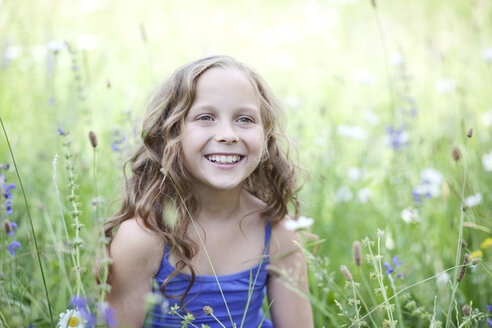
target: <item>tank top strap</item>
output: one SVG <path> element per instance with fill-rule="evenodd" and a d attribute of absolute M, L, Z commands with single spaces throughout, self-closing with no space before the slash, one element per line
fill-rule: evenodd
<path fill-rule="evenodd" d="M 269 251 L 269 244 L 271 237 L 271 223 L 272 222 L 268 221 L 265 230 L 265 251 L 264 255 L 268 255 Z"/>

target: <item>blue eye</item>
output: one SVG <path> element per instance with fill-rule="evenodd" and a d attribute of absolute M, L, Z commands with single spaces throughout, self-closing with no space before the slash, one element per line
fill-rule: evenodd
<path fill-rule="evenodd" d="M 208 115 L 201 115 L 203 116 L 199 116 L 197 119 L 197 120 L 204 121 L 209 121 L 213 120 L 212 116 Z"/>
<path fill-rule="evenodd" d="M 254 123 L 254 122 L 251 118 L 247 117 L 241 117 L 237 119 L 238 122 L 243 123 Z"/>

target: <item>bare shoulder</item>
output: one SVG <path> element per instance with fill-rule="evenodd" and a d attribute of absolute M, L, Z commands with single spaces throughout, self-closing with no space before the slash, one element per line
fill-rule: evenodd
<path fill-rule="evenodd" d="M 285 218 L 273 224 L 272 229 L 272 236 L 274 241 L 272 251 L 274 258 L 278 255 L 281 256 L 285 254 L 300 251 L 298 245 L 300 244 L 301 240 L 298 232 L 288 229 L 285 224 L 286 220 L 290 219 L 287 215 Z"/>
<path fill-rule="evenodd" d="M 115 262 L 120 262 L 121 264 L 130 266 L 135 265 L 145 270 L 153 273 L 157 272 L 164 249 L 164 242 L 161 237 L 154 232 L 144 227 L 140 218 L 132 218 L 121 223 L 111 243 L 110 251 L 110 255 Z"/>

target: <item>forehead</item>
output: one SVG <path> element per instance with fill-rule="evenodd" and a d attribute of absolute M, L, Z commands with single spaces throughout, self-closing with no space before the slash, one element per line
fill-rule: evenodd
<path fill-rule="evenodd" d="M 218 102 L 223 104 L 234 105 L 231 103 L 253 105 L 260 108 L 259 97 L 258 93 L 251 79 L 241 70 L 234 68 L 211 68 L 201 74 L 196 83 L 195 96 L 194 103 L 207 101 L 214 102 Z"/>

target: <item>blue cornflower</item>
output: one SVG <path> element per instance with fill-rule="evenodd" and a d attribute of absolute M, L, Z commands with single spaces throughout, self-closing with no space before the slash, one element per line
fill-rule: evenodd
<path fill-rule="evenodd" d="M 7 199 L 6 203 L 5 201 L 6 214 L 8 214 L 9 215 L 13 213 L 12 205 L 11 207 L 12 201 L 9 199 Z"/>
<path fill-rule="evenodd" d="M 13 241 L 7 248 L 10 253 L 14 256 L 16 253 L 14 248 L 22 248 L 22 245 L 17 241 Z"/>
<path fill-rule="evenodd" d="M 492 312 L 492 306 L 490 305 L 486 305 L 487 309 L 487 312 Z"/>
<path fill-rule="evenodd" d="M 114 308 L 113 308 L 106 303 L 104 301 L 103 303 L 99 303 L 99 311 L 101 315 L 102 319 L 103 319 L 107 326 L 112 327 L 116 326 L 117 322 L 114 316 L 115 312 Z"/>
<path fill-rule="evenodd" d="M 386 262 L 384 262 L 383 264 L 384 268 L 385 266 L 387 270 L 385 272 L 386 275 L 388 275 L 394 272 L 395 270 L 396 269 L 392 268 L 390 264 Z"/>
<path fill-rule="evenodd" d="M 84 309 L 87 307 L 87 303 L 83 297 L 76 295 L 72 297 L 70 301 L 70 305 L 79 309 L 80 310 Z"/>
<path fill-rule="evenodd" d="M 409 136 L 408 132 L 407 132 L 402 129 L 396 129 L 390 126 L 387 126 L 386 129 L 387 137 L 386 135 L 385 141 L 386 145 L 391 146 L 395 151 L 399 151 L 406 147 L 408 145 L 409 141 Z"/>
<path fill-rule="evenodd" d="M 16 222 L 9 222 L 10 228 L 11 228 L 9 232 L 8 233 L 7 232 L 8 236 L 13 237 L 14 235 L 14 230 L 12 229 L 18 229 L 18 224 L 17 226 Z"/>
<path fill-rule="evenodd" d="M 97 319 L 95 315 L 90 312 L 89 309 L 87 302 L 83 297 L 76 295 L 72 297 L 70 301 L 70 305 L 76 308 L 82 315 L 87 322 L 87 324 L 86 322 L 87 327 L 93 327 L 97 324 Z"/>
<path fill-rule="evenodd" d="M 64 132 L 61 128 L 59 128 L 57 129 L 60 136 L 64 136 L 68 135 L 68 132 Z"/>
<path fill-rule="evenodd" d="M 113 152 L 117 152 L 122 150 L 122 148 L 120 148 L 120 145 L 124 143 L 126 140 L 126 136 L 123 135 L 121 138 L 117 138 L 113 140 L 113 142 L 111 146 Z"/>
<path fill-rule="evenodd" d="M 385 272 L 386 275 L 390 275 L 391 273 L 395 272 L 396 268 L 397 268 L 403 264 L 403 262 L 399 262 L 398 259 L 399 256 L 394 256 L 393 258 L 393 262 L 395 266 L 394 269 L 389 263 L 385 262 L 384 261 L 383 266 L 387 269 Z M 405 276 L 402 274 L 396 274 L 395 278 L 402 278 Z"/>
<path fill-rule="evenodd" d="M 488 327 L 492 327 L 492 318 L 489 318 L 488 317 L 487 322 Z"/>

